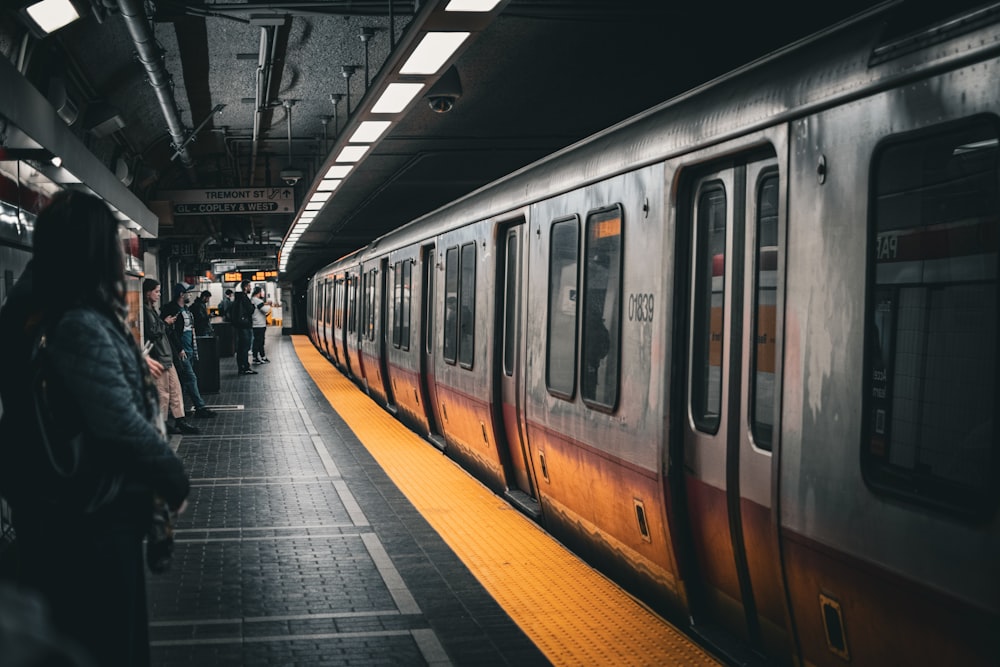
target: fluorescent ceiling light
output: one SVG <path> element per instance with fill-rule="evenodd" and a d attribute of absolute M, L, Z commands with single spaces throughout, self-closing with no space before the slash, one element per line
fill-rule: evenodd
<path fill-rule="evenodd" d="M 327 191 L 327 192 L 335 190 L 340 184 L 342 182 L 341 179 L 334 179 L 326 178 L 328 179 L 323 179 L 317 189 L 319 191 Z"/>
<path fill-rule="evenodd" d="M 500 2 L 500 0 L 453 0 L 445 7 L 445 11 L 476 12 L 488 12 L 493 10 Z"/>
<path fill-rule="evenodd" d="M 353 165 L 334 165 L 326 172 L 325 179 L 343 179 L 353 169 Z"/>
<path fill-rule="evenodd" d="M 80 18 L 80 14 L 69 0 L 42 0 L 25 8 L 27 14 L 36 24 L 42 30 L 46 33 L 51 33 Z"/>
<path fill-rule="evenodd" d="M 428 75 L 436 73 L 469 36 L 470 32 L 428 32 L 401 68 L 399 74 L 419 74 Z"/>
<path fill-rule="evenodd" d="M 365 121 L 360 124 L 358 128 L 348 140 L 349 143 L 374 143 L 391 125 L 391 121 Z"/>
<path fill-rule="evenodd" d="M 310 199 L 310 202 L 325 202 L 329 199 L 333 192 L 325 191 L 316 191 Z"/>
<path fill-rule="evenodd" d="M 310 211 L 306 211 L 301 214 L 299 219 L 299 223 L 303 223 L 307 224 L 313 220 L 317 216 L 316 212 Z"/>
<path fill-rule="evenodd" d="M 400 113 L 410 102 L 426 85 L 422 83 L 401 83 L 397 82 L 389 84 L 378 100 L 373 106 L 371 110 L 372 113 Z"/>
<path fill-rule="evenodd" d="M 309 202 L 311 203 L 307 203 L 305 209 L 308 211 L 318 211 L 322 209 L 324 205 L 323 203 L 315 203 Z"/>
<path fill-rule="evenodd" d="M 359 161 L 367 151 L 369 147 L 368 145 L 359 145 L 355 146 L 345 146 L 335 160 L 338 162 L 346 162 L 351 163 Z"/>

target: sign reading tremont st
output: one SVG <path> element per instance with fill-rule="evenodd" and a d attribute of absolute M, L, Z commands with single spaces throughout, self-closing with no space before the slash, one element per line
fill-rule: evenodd
<path fill-rule="evenodd" d="M 178 216 L 188 215 L 255 214 L 294 213 L 293 189 L 288 187 L 261 187 L 257 188 L 227 188 L 162 191 L 159 197 L 170 202 L 173 215 Z"/>

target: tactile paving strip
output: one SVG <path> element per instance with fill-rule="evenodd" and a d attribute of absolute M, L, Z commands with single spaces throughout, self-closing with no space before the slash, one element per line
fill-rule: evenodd
<path fill-rule="evenodd" d="M 554 665 L 715 665 L 720 664 L 701 648 L 552 539 L 537 526 L 442 455 L 437 450 L 386 413 L 321 356 L 305 336 L 293 336 L 295 351 L 321 391 L 386 473 L 503 608 Z"/>

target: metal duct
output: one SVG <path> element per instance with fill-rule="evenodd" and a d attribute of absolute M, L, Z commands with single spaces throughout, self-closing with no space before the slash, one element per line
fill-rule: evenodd
<path fill-rule="evenodd" d="M 193 183 L 197 181 L 193 161 L 186 147 L 185 128 L 181 122 L 172 90 L 170 76 L 162 62 L 162 55 L 148 24 L 148 20 L 142 0 L 118 0 L 120 12 L 135 45 L 140 61 L 148 74 L 149 82 L 153 87 L 168 127 L 174 148 L 178 153 L 181 162 L 188 171 Z"/>

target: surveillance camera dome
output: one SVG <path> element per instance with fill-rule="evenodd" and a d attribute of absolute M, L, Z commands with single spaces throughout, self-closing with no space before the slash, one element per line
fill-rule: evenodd
<path fill-rule="evenodd" d="M 287 185 L 292 186 L 296 185 L 303 177 L 303 173 L 299 170 L 288 168 L 290 169 L 285 169 L 280 172 L 280 177 Z"/>
<path fill-rule="evenodd" d="M 455 105 L 456 97 L 449 95 L 440 95 L 438 96 L 433 96 L 428 98 L 428 103 L 431 110 L 437 113 L 446 113 L 451 111 Z"/>

